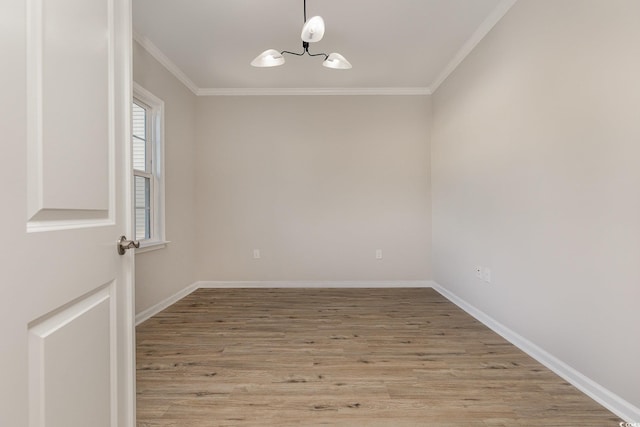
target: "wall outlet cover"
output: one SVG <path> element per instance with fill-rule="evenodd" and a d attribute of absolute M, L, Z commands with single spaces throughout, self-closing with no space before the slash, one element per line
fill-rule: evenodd
<path fill-rule="evenodd" d="M 489 268 L 485 268 L 483 274 L 483 278 L 485 282 L 490 283 L 491 283 L 491 271 Z"/>

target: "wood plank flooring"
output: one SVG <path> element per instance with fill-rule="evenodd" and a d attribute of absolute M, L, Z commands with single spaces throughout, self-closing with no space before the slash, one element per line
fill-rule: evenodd
<path fill-rule="evenodd" d="M 618 426 L 621 420 L 449 302 L 432 289 L 200 289 L 137 327 L 137 407 L 139 427 L 252 426 L 471 426 Z"/>

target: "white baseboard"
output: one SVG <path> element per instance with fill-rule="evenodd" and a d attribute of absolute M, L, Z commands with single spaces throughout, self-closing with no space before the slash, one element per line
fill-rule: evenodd
<path fill-rule="evenodd" d="M 432 282 L 432 287 L 450 301 L 513 344 L 600 404 L 628 423 L 638 423 L 640 419 L 640 409 L 584 375 L 562 361 L 497 321 L 491 317 L 444 288 L 436 282 Z"/>
<path fill-rule="evenodd" d="M 198 288 L 197 281 L 174 294 L 170 296 L 164 300 L 150 307 L 139 313 L 135 317 L 135 325 L 137 326 L 143 322 L 147 320 L 193 292 Z"/>
<path fill-rule="evenodd" d="M 196 282 L 199 288 L 426 288 L 431 287 L 432 282 L 427 280 L 401 280 L 397 281 L 202 281 Z"/>

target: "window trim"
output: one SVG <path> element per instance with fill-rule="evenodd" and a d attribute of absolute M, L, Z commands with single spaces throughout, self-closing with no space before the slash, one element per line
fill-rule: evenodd
<path fill-rule="evenodd" d="M 164 177 L 165 173 L 164 130 L 164 102 L 137 83 L 133 82 L 132 102 L 137 101 L 147 107 L 148 132 L 147 143 L 151 153 L 150 159 L 151 171 L 146 172 L 133 169 L 133 162 L 131 166 L 131 172 L 133 176 L 137 175 L 146 177 L 150 177 L 151 190 L 150 194 L 151 198 L 150 204 L 151 208 L 150 218 L 151 238 L 140 241 L 140 248 L 136 249 L 136 253 L 142 253 L 166 247 L 167 242 L 165 231 L 165 183 Z M 136 214 L 133 210 L 132 216 Z"/>
<path fill-rule="evenodd" d="M 153 237 L 157 234 L 154 225 L 154 217 L 157 215 L 155 206 L 156 196 L 154 192 L 156 185 L 156 179 L 154 175 L 154 168 L 155 162 L 153 158 L 156 151 L 154 147 L 155 142 L 153 129 L 154 125 L 153 108 L 134 95 L 133 104 L 143 109 L 145 117 L 145 136 L 144 140 L 145 161 L 144 170 L 135 168 L 135 162 L 133 168 L 134 187 L 138 177 L 148 180 L 149 184 L 148 227 L 148 234 Z M 136 234 L 137 232 L 137 207 L 134 202 L 134 223 L 136 227 Z M 153 240 L 152 238 L 146 239 L 139 239 L 142 244 Z M 138 189 L 134 188 L 136 198 Z M 137 233 L 133 239 L 138 240 Z M 132 138 L 135 140 L 136 136 L 132 134 Z"/>

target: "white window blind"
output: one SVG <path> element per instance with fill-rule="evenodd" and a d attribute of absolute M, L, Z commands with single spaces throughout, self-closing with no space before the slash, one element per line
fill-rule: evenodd
<path fill-rule="evenodd" d="M 147 109 L 134 101 L 132 108 L 133 148 L 133 169 L 142 171 L 149 172 L 147 161 Z"/>

